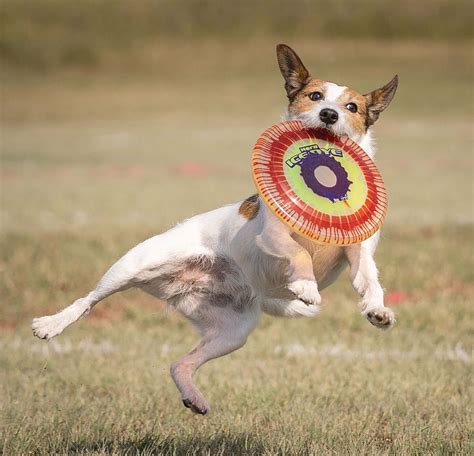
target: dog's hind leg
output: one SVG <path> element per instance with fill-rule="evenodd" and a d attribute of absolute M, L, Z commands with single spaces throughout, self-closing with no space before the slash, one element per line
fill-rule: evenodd
<path fill-rule="evenodd" d="M 67 327 L 88 313 L 98 302 L 115 293 L 137 285 L 160 273 L 160 267 L 164 264 L 167 253 L 163 240 L 163 234 L 150 239 L 136 246 L 121 258 L 106 272 L 93 291 L 86 296 L 77 300 L 72 304 L 56 314 L 34 319 L 32 323 L 32 329 L 35 336 L 48 340 L 58 335 Z"/>
<path fill-rule="evenodd" d="M 113 278 L 113 266 L 104 276 L 98 284 L 97 287 L 86 296 L 75 301 L 75 302 L 56 314 L 33 319 L 32 328 L 34 335 L 39 338 L 48 340 L 58 335 L 67 327 L 84 316 L 87 315 L 94 305 L 114 293 L 125 289 L 131 286 L 131 279 L 120 278 L 122 279 L 117 281 L 118 277 Z"/>
<path fill-rule="evenodd" d="M 184 405 L 189 408 L 195 413 L 205 415 L 211 410 L 209 404 L 203 395 L 196 386 L 193 380 L 193 376 L 200 367 L 208 361 L 228 354 L 242 347 L 245 343 L 249 334 L 255 328 L 260 312 L 259 307 L 254 303 L 249 303 L 250 307 L 243 312 L 232 310 L 232 303 L 230 300 L 227 307 L 216 307 L 211 304 L 200 304 L 198 313 L 199 319 L 190 318 L 202 335 L 202 340 L 194 349 L 171 366 L 171 375 L 180 393 Z"/>
<path fill-rule="evenodd" d="M 68 326 L 87 314 L 98 302 L 115 293 L 135 286 L 139 287 L 164 273 L 167 263 L 172 262 L 173 258 L 182 254 L 181 250 L 187 247 L 179 240 L 182 239 L 181 228 L 175 227 L 167 232 L 153 237 L 139 244 L 133 248 L 112 265 L 99 282 L 95 289 L 86 296 L 77 300 L 72 304 L 57 314 L 34 319 L 32 325 L 34 335 L 43 339 L 50 339 L 59 334 Z M 188 243 L 195 242 L 192 236 L 187 236 Z"/>

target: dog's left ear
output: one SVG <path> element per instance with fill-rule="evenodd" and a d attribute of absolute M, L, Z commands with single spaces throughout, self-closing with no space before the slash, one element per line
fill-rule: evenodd
<path fill-rule="evenodd" d="M 381 112 L 385 110 L 388 107 L 394 96 L 398 86 L 398 75 L 395 75 L 393 79 L 387 84 L 381 88 L 375 90 L 365 95 L 367 110 L 366 126 L 369 127 L 377 120 Z"/>
<path fill-rule="evenodd" d="M 276 49 L 279 68 L 285 80 L 285 87 L 289 101 L 292 101 L 297 93 L 303 88 L 310 78 L 310 74 L 303 64 L 296 52 L 288 46 L 284 44 L 278 44 Z"/>

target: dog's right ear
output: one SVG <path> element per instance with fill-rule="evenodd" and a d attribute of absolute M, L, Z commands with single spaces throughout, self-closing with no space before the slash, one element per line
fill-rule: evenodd
<path fill-rule="evenodd" d="M 289 100 L 292 101 L 297 93 L 303 88 L 310 78 L 310 74 L 303 64 L 296 52 L 288 46 L 284 44 L 278 44 L 276 48 L 277 54 L 277 58 L 280 70 L 285 80 L 285 87 Z"/>

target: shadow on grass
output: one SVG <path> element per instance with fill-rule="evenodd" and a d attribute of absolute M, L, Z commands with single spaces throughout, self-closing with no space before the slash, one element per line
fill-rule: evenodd
<path fill-rule="evenodd" d="M 86 441 L 69 443 L 64 445 L 69 454 L 96 453 L 138 455 L 209 455 L 231 454 L 236 455 L 245 454 L 260 455 L 265 453 L 265 447 L 262 440 L 248 434 L 241 434 L 231 435 L 222 433 L 214 435 L 208 438 L 187 436 L 182 438 L 168 438 L 162 439 L 157 435 L 150 433 L 136 439 L 129 439 L 122 441 L 118 439 L 102 439 L 90 442 Z"/>

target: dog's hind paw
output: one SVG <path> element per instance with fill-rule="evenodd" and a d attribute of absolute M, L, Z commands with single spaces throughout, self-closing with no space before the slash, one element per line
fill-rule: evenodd
<path fill-rule="evenodd" d="M 193 397 L 195 398 L 186 398 L 182 400 L 184 406 L 188 408 L 193 412 L 197 414 L 205 415 L 209 413 L 210 411 L 210 407 L 208 403 L 203 398 L 201 399 L 197 397 Z"/>
<path fill-rule="evenodd" d="M 375 309 L 366 312 L 366 317 L 370 323 L 378 328 L 386 330 L 392 328 L 396 321 L 395 316 L 392 310 L 388 308 L 384 307 L 383 308 Z"/>
<path fill-rule="evenodd" d="M 59 334 L 63 331 L 64 327 L 62 323 L 62 319 L 56 315 L 51 316 L 47 316 L 33 319 L 32 324 L 32 330 L 34 335 L 39 338 L 48 340 L 54 337 Z"/>
<path fill-rule="evenodd" d="M 315 281 L 305 280 L 297 280 L 288 284 L 288 289 L 296 296 L 298 300 L 303 301 L 305 304 L 310 305 L 319 306 L 321 303 L 321 296 L 320 296 L 317 284 Z"/>

